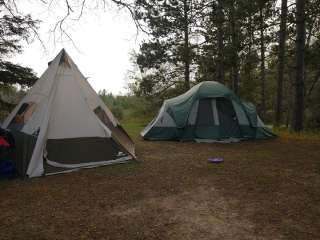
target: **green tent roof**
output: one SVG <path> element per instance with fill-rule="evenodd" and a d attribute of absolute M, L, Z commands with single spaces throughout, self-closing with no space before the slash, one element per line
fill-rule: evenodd
<path fill-rule="evenodd" d="M 175 121 L 178 127 L 184 127 L 187 122 L 188 116 L 194 102 L 199 99 L 206 98 L 211 98 L 224 97 L 231 100 L 238 102 L 240 104 L 242 104 L 241 100 L 229 89 L 221 83 L 213 81 L 204 81 L 194 86 L 190 90 L 183 94 L 174 98 L 168 99 L 164 103 L 168 111 Z"/>
<path fill-rule="evenodd" d="M 271 131 L 267 129 L 261 120 L 258 116 L 256 109 L 254 105 L 243 101 L 232 91 L 222 84 L 214 81 L 206 81 L 198 84 L 182 95 L 166 100 L 161 108 L 157 117 L 142 131 L 141 135 L 146 139 L 156 140 L 161 139 L 224 139 L 229 137 L 244 139 L 263 139 L 276 136 Z M 202 110 L 202 119 L 213 117 L 213 122 L 207 125 L 197 126 L 196 120 L 191 120 L 196 116 L 193 109 L 198 108 L 199 101 L 203 99 L 205 101 L 214 99 L 214 105 L 210 104 L 213 109 L 212 115 L 207 115 L 206 110 Z M 238 125 L 236 126 L 230 122 L 230 111 L 234 111 L 237 118 Z M 221 108 L 229 112 L 229 114 L 220 114 Z M 232 107 L 226 105 L 226 102 L 230 102 Z M 219 103 L 219 111 L 217 108 L 217 100 Z M 224 103 L 225 99 L 229 100 Z M 220 116 L 222 120 L 220 121 Z"/>

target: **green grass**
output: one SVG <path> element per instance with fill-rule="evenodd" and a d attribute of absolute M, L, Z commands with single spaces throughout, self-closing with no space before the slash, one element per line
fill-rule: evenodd
<path fill-rule="evenodd" d="M 292 130 L 285 128 L 278 128 L 274 129 L 274 131 L 275 133 L 285 138 L 292 139 L 300 140 L 313 141 L 320 141 L 320 132 L 316 130 L 305 130 L 301 132 L 293 132 Z"/>
<path fill-rule="evenodd" d="M 135 118 L 129 117 L 131 118 L 126 118 L 121 120 L 120 122 L 122 126 L 123 126 L 134 141 L 138 141 L 141 139 L 140 134 L 140 133 L 149 123 L 152 119 L 151 117 L 143 119 Z"/>

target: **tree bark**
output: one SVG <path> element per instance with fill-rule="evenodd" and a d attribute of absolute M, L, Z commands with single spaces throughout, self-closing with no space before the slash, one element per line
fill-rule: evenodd
<path fill-rule="evenodd" d="M 292 114 L 293 104 L 294 80 L 294 69 L 292 68 L 293 69 L 289 69 L 288 74 L 288 81 L 286 85 L 287 85 L 285 89 L 286 89 L 287 97 L 286 95 L 287 103 L 286 110 L 287 108 L 286 115 L 286 127 L 288 127 L 291 125 L 292 119 Z"/>
<path fill-rule="evenodd" d="M 260 65 L 261 83 L 261 106 L 260 113 L 264 118 L 266 109 L 265 96 L 265 45 L 264 26 L 263 7 L 262 3 L 260 6 L 259 12 L 260 16 L 259 20 L 260 24 L 260 55 L 261 61 Z"/>
<path fill-rule="evenodd" d="M 275 126 L 279 126 L 281 124 L 282 116 L 283 94 L 284 71 L 285 52 L 285 48 L 287 24 L 287 0 L 282 0 L 281 9 L 281 15 L 279 37 L 278 61 L 278 70 L 277 91 L 276 107 L 275 114 L 275 120 L 274 122 Z"/>
<path fill-rule="evenodd" d="M 224 20 L 223 11 L 222 0 L 218 0 L 218 4 L 217 15 L 218 19 L 217 24 L 217 29 L 218 49 L 218 72 L 217 81 L 224 83 L 225 79 L 223 78 L 225 77 L 224 70 L 224 52 L 223 33 L 223 24 Z"/>
<path fill-rule="evenodd" d="M 233 82 L 232 84 L 233 90 L 236 94 L 238 93 L 239 85 L 239 70 L 238 43 L 237 28 L 235 16 L 235 11 L 234 4 L 231 4 L 230 9 L 230 25 L 231 29 L 232 49 L 232 57 L 233 55 L 232 64 L 232 76 Z"/>
<path fill-rule="evenodd" d="M 294 99 L 293 116 L 292 121 L 293 119 L 292 126 L 293 130 L 297 132 L 303 130 L 303 126 L 304 104 L 304 66 L 305 44 L 306 37 L 305 8 L 305 0 L 296 0 L 296 27 L 297 31 L 296 40 L 296 66 L 295 87 L 294 85 L 295 90 Z"/>
<path fill-rule="evenodd" d="M 248 64 L 247 70 L 248 78 L 248 82 L 251 83 L 252 79 L 252 46 L 254 43 L 254 33 L 252 23 L 252 16 L 249 17 L 248 26 L 249 39 L 248 50 L 248 60 L 247 64 Z"/>
<path fill-rule="evenodd" d="M 190 89 L 190 55 L 189 36 L 189 22 L 188 13 L 189 9 L 188 0 L 184 0 L 183 5 L 184 3 L 184 71 L 185 89 L 186 91 Z"/>
<path fill-rule="evenodd" d="M 307 99 L 310 95 L 311 96 L 312 93 L 315 88 L 317 83 L 319 82 L 320 78 L 320 67 L 319 69 L 315 77 L 314 76 L 314 81 L 312 83 L 310 88 L 307 92 L 305 96 L 306 96 Z"/>

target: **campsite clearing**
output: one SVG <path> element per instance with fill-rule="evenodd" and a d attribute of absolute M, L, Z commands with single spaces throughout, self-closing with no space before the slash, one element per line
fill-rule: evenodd
<path fill-rule="evenodd" d="M 34 240 L 48 239 L 163 239 L 320 239 L 320 139 L 299 139 L 287 136 L 273 140 L 248 141 L 234 144 L 202 144 L 190 142 L 156 142 L 144 141 L 137 135 L 144 125 L 138 124 L 125 124 L 126 130 L 134 137 L 139 163 L 122 164 L 86 170 L 68 174 L 24 180 L 0 181 L 0 239 Z M 224 157 L 224 163 L 216 165 L 208 163 L 208 157 Z"/>

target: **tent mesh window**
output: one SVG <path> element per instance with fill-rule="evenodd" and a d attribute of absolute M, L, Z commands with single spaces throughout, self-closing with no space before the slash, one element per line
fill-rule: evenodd
<path fill-rule="evenodd" d="M 98 107 L 94 109 L 94 112 L 100 120 L 102 122 L 110 129 L 111 128 L 113 128 L 113 124 L 112 123 L 109 119 L 107 115 L 103 109 L 99 106 Z"/>
<path fill-rule="evenodd" d="M 213 109 L 212 111 L 211 99 L 209 98 L 204 98 L 206 99 L 201 99 L 199 102 L 198 112 L 197 119 L 197 126 L 213 126 L 214 124 Z"/>
<path fill-rule="evenodd" d="M 9 128 L 13 130 L 21 130 L 23 127 L 31 117 L 35 109 L 36 105 L 35 103 L 31 102 L 27 103 L 23 103 L 17 112 L 17 113 L 13 118 L 8 127 Z"/>

